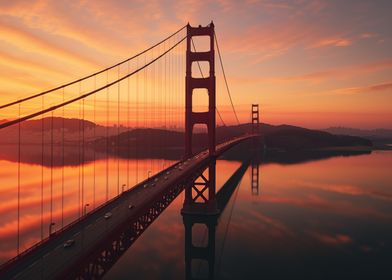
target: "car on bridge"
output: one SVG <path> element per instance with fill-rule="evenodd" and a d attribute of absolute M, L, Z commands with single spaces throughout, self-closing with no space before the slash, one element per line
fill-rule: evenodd
<path fill-rule="evenodd" d="M 68 248 L 72 246 L 73 244 L 74 246 L 75 240 L 74 239 L 70 239 L 66 241 L 63 245 L 64 248 Z"/>
<path fill-rule="evenodd" d="M 107 219 L 111 218 L 112 214 L 111 212 L 107 212 L 104 216 L 105 219 Z"/>

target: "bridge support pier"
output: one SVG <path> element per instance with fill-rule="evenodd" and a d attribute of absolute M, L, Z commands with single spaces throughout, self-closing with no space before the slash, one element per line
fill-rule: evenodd
<path fill-rule="evenodd" d="M 216 196 L 216 160 L 212 159 L 205 170 L 198 175 L 185 188 L 185 198 L 183 206 L 181 212 L 185 214 L 208 215 L 215 215 L 219 213 L 219 210 L 217 209 Z"/>

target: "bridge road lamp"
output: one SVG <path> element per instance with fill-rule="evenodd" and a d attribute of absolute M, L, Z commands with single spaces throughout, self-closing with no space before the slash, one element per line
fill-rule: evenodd
<path fill-rule="evenodd" d="M 49 236 L 53 235 L 52 234 L 52 228 L 55 224 L 55 222 L 51 222 L 49 225 Z"/>
<path fill-rule="evenodd" d="M 126 187 L 126 184 L 122 184 L 122 194 L 124 191 L 124 187 Z"/>
<path fill-rule="evenodd" d="M 150 178 L 151 170 L 148 170 L 148 180 Z"/>
<path fill-rule="evenodd" d="M 84 205 L 84 215 L 88 214 L 87 213 L 87 207 L 91 205 L 88 203 Z"/>

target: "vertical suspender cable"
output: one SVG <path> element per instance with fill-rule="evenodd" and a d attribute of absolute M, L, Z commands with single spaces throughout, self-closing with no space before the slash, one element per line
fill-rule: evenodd
<path fill-rule="evenodd" d="M 143 80 L 144 88 L 144 113 L 143 111 L 144 117 L 144 126 L 147 132 L 148 127 L 147 110 L 147 68 L 144 68 L 144 82 Z M 146 148 L 144 143 L 145 152 L 148 154 L 149 147 L 149 144 Z M 144 65 L 146 65 L 146 58 L 147 54 L 144 54 Z M 149 136 L 146 142 L 147 145 L 150 138 Z M 147 162 L 147 160 L 145 160 L 146 165 L 148 165 Z M 147 168 L 149 168 L 148 166 Z"/>
<path fill-rule="evenodd" d="M 62 195 L 61 210 L 61 226 L 63 229 L 64 223 L 64 178 L 65 152 L 65 146 L 64 148 L 65 142 L 64 144 L 65 138 L 64 132 L 65 128 L 65 119 L 64 121 L 65 115 L 65 110 L 63 106 L 62 111 L 62 184 L 61 191 Z M 63 89 L 62 87 L 62 97 L 63 103 L 65 100 L 64 87 Z"/>
<path fill-rule="evenodd" d="M 153 82 L 152 77 L 152 68 L 150 64 L 150 67 L 147 68 L 147 74 L 150 73 L 150 75 L 148 75 L 147 85 L 151 85 L 146 89 L 148 89 L 147 92 L 149 95 L 149 99 L 148 97 L 149 103 L 148 101 L 149 107 L 149 119 L 150 121 L 149 128 L 153 129 L 152 122 L 152 116 L 153 114 L 152 109 L 153 111 L 152 103 L 153 105 L 152 87 L 151 83 Z M 152 173 L 153 175 L 154 173 L 154 169 L 152 151 L 152 147 L 153 137 L 150 137 L 149 154 L 150 152 L 150 169 Z M 151 56 L 152 56 L 152 52 L 151 50 L 150 54 L 151 60 L 153 59 Z"/>
<path fill-rule="evenodd" d="M 81 165 L 82 171 L 82 176 L 81 180 L 82 188 L 82 196 L 81 201 L 82 199 L 81 207 L 82 205 L 82 211 L 85 211 L 83 210 L 87 208 L 85 206 L 84 191 L 84 174 L 85 156 L 85 124 L 84 126 L 85 120 L 85 99 L 82 99 L 82 161 Z M 82 212 L 82 215 L 87 214 Z"/>
<path fill-rule="evenodd" d="M 120 191 L 119 189 L 120 187 L 120 143 L 119 144 L 120 140 L 120 88 L 121 82 L 118 82 L 117 84 L 118 89 L 117 96 L 117 138 L 116 136 L 117 142 L 116 140 L 117 148 L 117 195 L 119 195 Z M 120 77 L 120 66 L 118 66 L 117 76 L 119 80 Z"/>
<path fill-rule="evenodd" d="M 43 240 L 44 236 L 44 226 L 43 211 L 43 207 L 44 201 L 43 203 L 44 187 L 44 117 L 42 117 L 41 122 L 41 167 L 41 240 Z M 42 109 L 44 109 L 44 96 L 42 96 L 42 100 L 41 101 L 42 105 Z"/>
<path fill-rule="evenodd" d="M 81 101 L 79 101 L 78 104 L 79 104 L 78 111 L 78 216 L 80 219 L 81 215 Z M 79 81 L 79 95 L 81 95 L 81 86 Z"/>
<path fill-rule="evenodd" d="M 130 108 L 130 78 L 127 78 L 127 141 L 127 166 L 127 188 L 128 190 L 130 186 L 129 177 L 129 171 L 130 151 Z M 131 73 L 130 72 L 130 64 L 128 60 L 127 69 L 127 74 Z"/>
<path fill-rule="evenodd" d="M 109 185 L 109 153 L 108 155 L 109 149 L 109 88 L 106 88 L 106 198 L 105 196 L 106 201 L 108 201 Z M 108 70 L 106 73 L 106 84 L 108 84 Z"/>
<path fill-rule="evenodd" d="M 153 103 L 152 96 L 152 84 L 151 86 L 152 80 L 152 68 L 151 66 L 146 68 L 147 74 L 147 89 L 148 111 L 147 118 L 149 122 L 148 121 L 148 126 L 151 130 L 152 133 L 152 118 L 151 120 L 152 114 L 152 101 Z M 152 145 L 153 137 L 149 137 L 149 142 L 150 166 L 151 174 L 154 174 L 153 158 L 152 153 Z M 149 52 L 150 60 L 151 58 L 151 52 Z"/>
<path fill-rule="evenodd" d="M 53 129 L 54 131 L 53 122 L 53 110 L 51 113 L 51 151 L 50 166 L 51 170 L 50 177 L 50 224 L 51 222 L 50 226 L 52 225 L 53 221 L 53 140 L 54 142 L 53 135 Z"/>
<path fill-rule="evenodd" d="M 139 73 L 136 73 L 136 128 L 140 130 L 139 125 Z M 136 145 L 135 149 L 136 153 L 136 183 L 140 182 L 139 181 L 139 176 L 138 178 L 139 170 L 139 165 L 138 167 L 139 159 L 139 149 Z M 137 70 L 139 66 L 139 58 L 137 58 L 136 66 Z M 135 139 L 138 140 L 138 138 Z M 139 134 L 140 136 L 140 133 Z"/>
<path fill-rule="evenodd" d="M 19 123 L 18 126 L 18 184 L 17 182 L 18 186 L 17 209 L 17 255 L 19 255 L 20 241 L 20 187 L 21 181 L 20 177 L 21 165 L 21 123 Z M 20 102 L 18 105 L 18 115 L 20 118 Z"/>
<path fill-rule="evenodd" d="M 149 77 L 150 84 L 149 82 L 150 88 L 150 112 L 151 110 L 150 117 L 150 126 L 152 130 L 154 127 L 154 97 L 153 93 L 154 85 L 154 71 L 153 73 L 154 68 L 154 64 L 153 64 L 149 66 L 150 70 L 150 79 Z M 152 174 L 155 174 L 155 165 L 154 167 L 155 161 L 152 156 L 153 154 L 153 144 L 154 140 L 152 136 L 151 138 L 150 152 L 151 154 L 151 166 Z M 151 52 L 151 60 L 153 60 L 153 49 Z"/>
<path fill-rule="evenodd" d="M 166 68 L 167 66 L 167 58 L 165 54 L 164 59 L 164 98 L 164 140 L 163 138 L 164 145 L 164 149 L 167 150 L 167 126 L 166 128 L 167 121 L 166 102 L 167 84 Z M 164 52 L 166 52 L 166 42 L 164 42 Z M 164 167 L 166 163 L 166 160 L 164 160 Z"/>
<path fill-rule="evenodd" d="M 96 125 L 97 127 L 96 118 L 96 96 L 94 93 L 93 98 L 93 118 L 94 122 L 93 133 L 93 158 L 93 209 L 95 209 L 96 205 L 96 140 L 97 142 L 96 135 Z M 94 91 L 96 88 L 96 76 L 94 76 Z"/>
<path fill-rule="evenodd" d="M 169 114 L 168 127 L 168 131 L 170 131 L 172 124 L 172 77 L 171 73 L 172 69 L 172 63 L 171 59 L 172 55 L 170 51 L 167 55 L 168 55 L 168 98 Z M 171 40 L 169 40 L 169 46 L 171 46 Z M 167 144 L 170 145 L 170 143 Z"/>

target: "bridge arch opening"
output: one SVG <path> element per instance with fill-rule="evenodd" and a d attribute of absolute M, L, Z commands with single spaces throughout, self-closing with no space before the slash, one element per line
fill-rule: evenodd
<path fill-rule="evenodd" d="M 192 98 L 192 111 L 195 112 L 208 112 L 209 108 L 209 99 L 208 90 L 204 88 L 196 88 L 198 89 L 193 89 Z"/>
<path fill-rule="evenodd" d="M 209 268 L 210 265 L 207 259 L 201 259 L 197 258 L 199 259 L 192 259 L 191 266 L 191 277 L 193 277 L 189 279 L 212 279 L 208 277 L 210 273 Z"/>
<path fill-rule="evenodd" d="M 210 36 L 208 35 L 200 35 L 198 36 L 196 35 L 192 37 L 192 38 L 194 46 L 192 46 L 192 52 L 195 52 L 195 47 L 197 52 L 208 52 L 211 50 L 210 45 Z"/>
<path fill-rule="evenodd" d="M 192 78 L 205 78 L 209 77 L 210 73 L 210 65 L 209 61 L 196 61 L 192 62 Z"/>
<path fill-rule="evenodd" d="M 192 227 L 192 245 L 196 247 L 202 247 L 206 248 L 208 245 L 208 233 L 203 239 L 197 238 L 204 235 L 206 231 L 207 232 L 208 232 L 208 228 L 206 224 L 204 223 L 194 223 Z"/>

